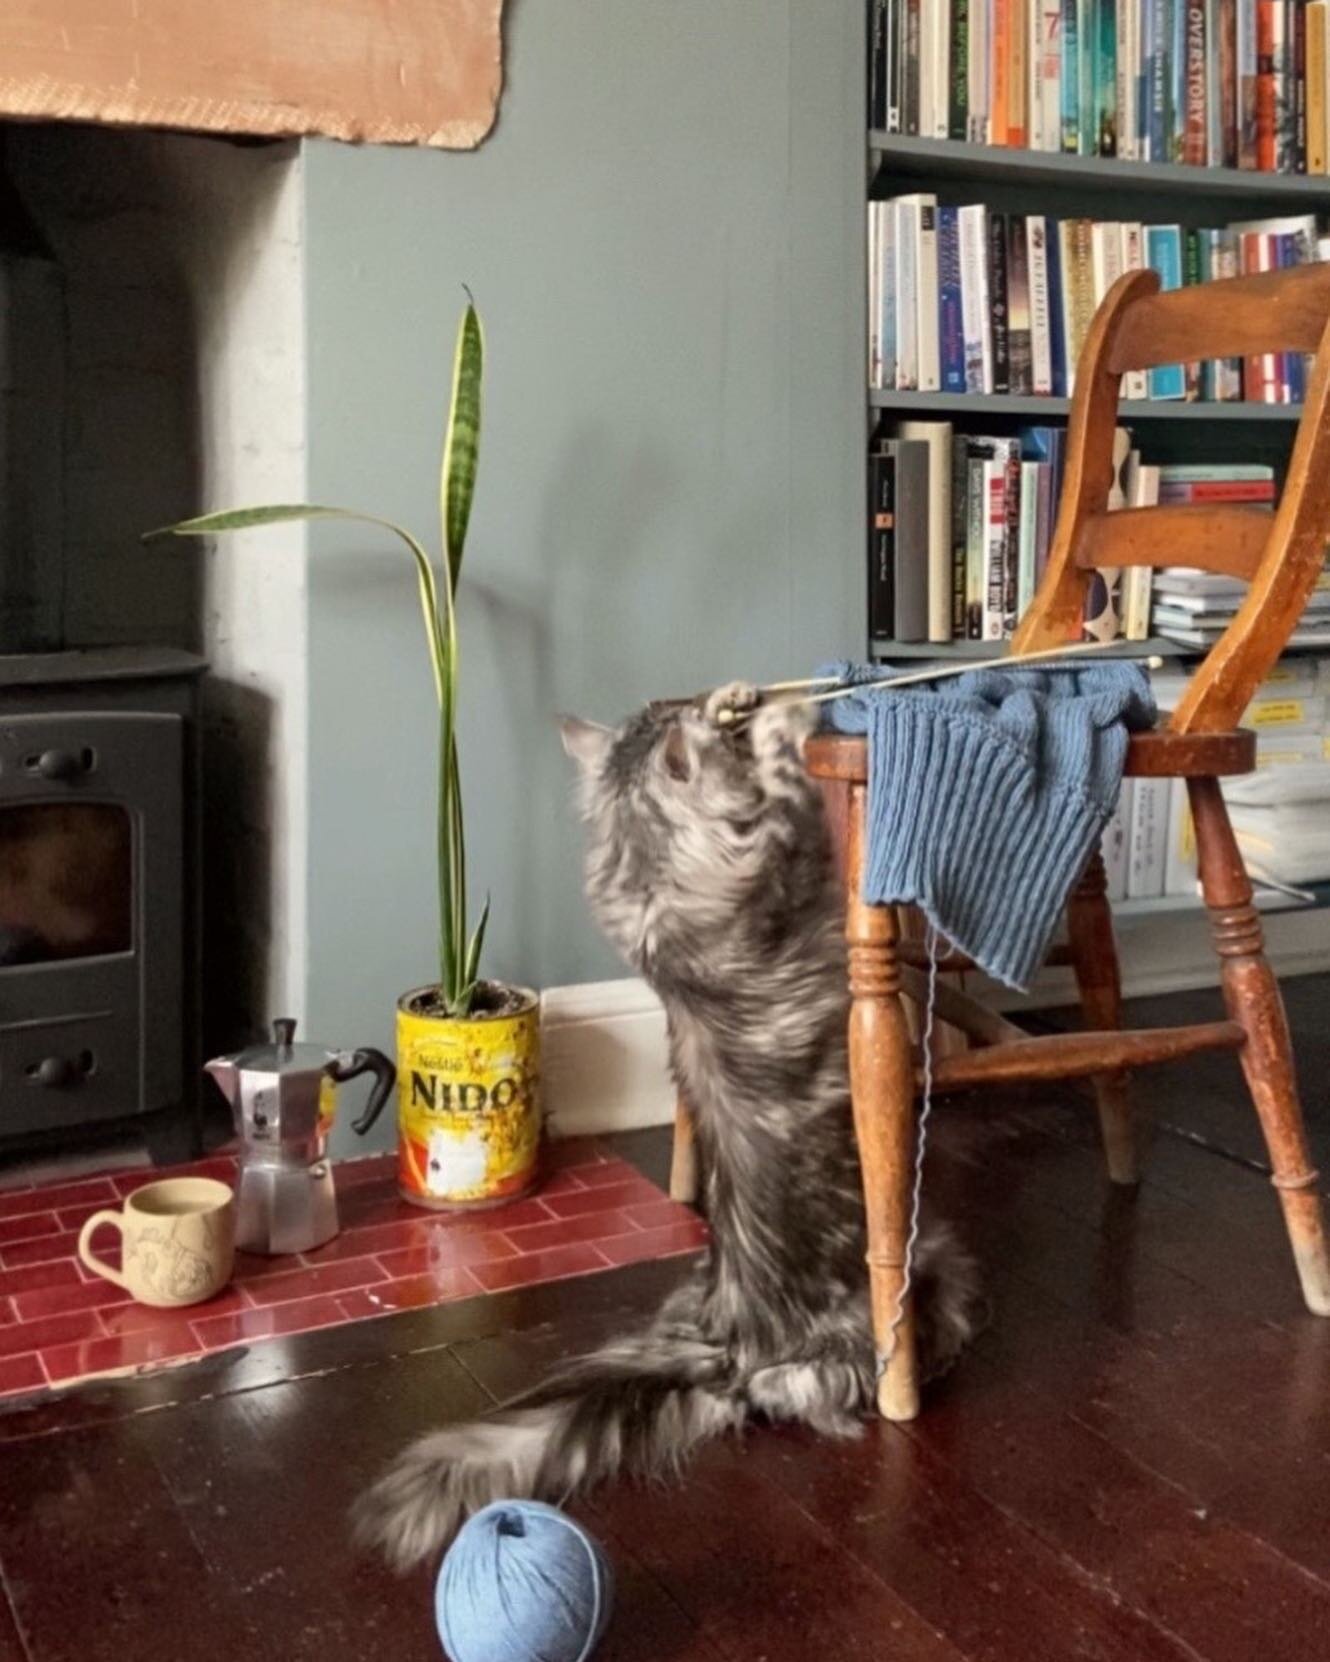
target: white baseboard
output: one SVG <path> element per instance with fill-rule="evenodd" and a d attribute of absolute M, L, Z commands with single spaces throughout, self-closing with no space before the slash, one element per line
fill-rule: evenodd
<path fill-rule="evenodd" d="M 664 1012 L 657 998 L 642 981 L 626 979 L 546 989 L 541 998 L 543 1091 L 549 1132 L 555 1137 L 603 1133 L 668 1123 L 674 1117 L 675 1095 L 668 1074 Z"/>
<path fill-rule="evenodd" d="M 675 1095 L 667 1067 L 664 1011 L 653 993 L 636 979 L 553 987 L 542 994 L 542 1047 L 545 1102 L 550 1133 L 556 1137 L 604 1133 L 670 1123 L 674 1117 Z M 1166 920 L 1123 919 L 1118 931 L 1125 995 L 1146 996 L 1217 985 L 1217 966 L 1203 913 L 1171 913 Z M 1330 970 L 1330 924 L 1324 911 L 1268 914 L 1264 919 L 1268 948 L 1276 971 L 1282 976 Z M 1075 990 L 1069 969 L 1042 971 L 1026 1000 L 990 983 L 969 988 L 999 1008 L 1038 1008 L 1074 1002 Z"/>

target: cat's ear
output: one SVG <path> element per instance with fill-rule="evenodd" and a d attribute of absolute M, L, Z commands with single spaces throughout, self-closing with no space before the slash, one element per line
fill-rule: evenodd
<path fill-rule="evenodd" d="M 613 737 L 613 729 L 572 716 L 560 717 L 560 731 L 564 750 L 583 772 L 590 773 L 600 765 L 608 751 Z"/>
<path fill-rule="evenodd" d="M 675 720 L 669 727 L 662 751 L 664 765 L 671 778 L 679 782 L 688 782 L 692 773 L 692 758 L 688 741 L 682 722 Z"/>

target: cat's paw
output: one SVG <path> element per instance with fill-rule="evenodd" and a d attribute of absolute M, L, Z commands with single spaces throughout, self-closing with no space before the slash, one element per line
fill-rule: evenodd
<path fill-rule="evenodd" d="M 736 681 L 716 689 L 708 695 L 704 708 L 704 716 L 710 725 L 724 729 L 749 714 L 758 707 L 760 700 L 760 689 L 749 683 Z"/>

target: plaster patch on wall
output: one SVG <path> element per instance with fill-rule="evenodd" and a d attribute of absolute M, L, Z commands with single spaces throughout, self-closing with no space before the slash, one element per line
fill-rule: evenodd
<path fill-rule="evenodd" d="M 469 149 L 481 142 L 493 125 L 502 79 L 501 0 L 230 0 L 145 0 L 109 8 L 105 0 L 64 0 L 35 7 L 30 0 L 0 0 L 0 115 L 270 136 L 320 135 L 345 140 Z"/>

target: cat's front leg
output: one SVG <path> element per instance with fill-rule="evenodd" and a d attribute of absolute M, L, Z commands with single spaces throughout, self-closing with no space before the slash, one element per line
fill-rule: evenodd
<path fill-rule="evenodd" d="M 703 711 L 704 717 L 711 726 L 724 730 L 757 709 L 761 701 L 761 691 L 753 684 L 735 680 L 712 691 L 706 699 Z"/>

